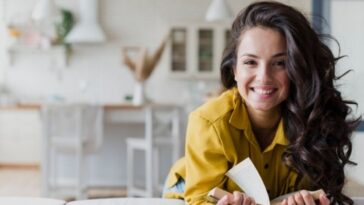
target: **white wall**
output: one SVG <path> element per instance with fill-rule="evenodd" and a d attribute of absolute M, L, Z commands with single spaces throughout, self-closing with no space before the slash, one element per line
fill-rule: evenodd
<path fill-rule="evenodd" d="M 357 116 L 364 114 L 364 95 L 363 90 L 364 84 L 362 79 L 364 78 L 364 65 L 362 52 L 364 45 L 364 18 L 363 9 L 364 11 L 364 1 L 348 0 L 344 1 L 340 0 L 333 0 L 331 3 L 331 34 L 339 41 L 341 48 L 341 55 L 346 55 L 348 56 L 339 61 L 338 68 L 338 72 L 344 72 L 350 68 L 354 71 L 348 74 L 347 74 L 339 84 L 344 97 L 354 100 L 359 104 L 358 108 L 353 107 Z M 364 166 L 363 153 L 362 149 L 364 145 L 364 132 L 358 132 L 354 134 L 353 141 L 353 147 L 352 160 L 358 164 L 358 166 L 347 167 L 347 174 L 349 179 L 346 190 L 352 196 L 364 196 L 364 179 L 362 173 L 364 173 Z"/>
<path fill-rule="evenodd" d="M 346 169 L 347 179 L 347 183 L 345 189 L 346 192 L 351 196 L 364 196 L 364 180 L 363 176 L 364 170 L 364 161 L 363 154 L 362 150 L 364 146 L 364 132 L 356 132 L 353 136 L 353 142 L 352 140 L 353 146 L 353 150 L 351 160 L 358 164 L 355 166 L 347 166 Z"/>
<path fill-rule="evenodd" d="M 331 33 L 338 41 L 341 47 L 341 51 L 340 55 L 346 55 L 348 56 L 339 61 L 338 68 L 338 74 L 342 73 L 350 69 L 354 70 L 348 74 L 339 82 L 341 91 L 343 92 L 343 96 L 349 99 L 355 100 L 359 105 L 356 111 L 357 115 L 360 115 L 364 113 L 364 94 L 362 89 L 364 86 L 363 80 L 364 76 L 364 63 L 363 58 L 364 36 L 364 15 L 362 11 L 364 10 L 364 1 L 350 0 L 345 1 L 339 0 L 333 0 L 331 3 Z M 337 55 L 337 46 L 333 44 L 333 50 L 336 50 Z"/>
<path fill-rule="evenodd" d="M 62 67 L 55 65 L 54 60 L 50 59 L 49 55 L 41 55 L 19 54 L 16 58 L 14 65 L 10 67 L 3 64 L 0 68 L 0 76 L 0 80 L 23 101 L 39 101 L 48 98 L 53 95 L 59 95 L 70 101 L 84 100 L 105 103 L 114 103 L 121 102 L 126 94 L 133 94 L 134 80 L 130 72 L 121 62 L 121 54 L 120 49 L 122 45 L 145 46 L 152 50 L 156 47 L 171 25 L 177 22 L 194 21 L 203 21 L 205 12 L 211 0 L 132 0 L 100 0 L 100 21 L 108 37 L 108 42 L 97 45 L 75 46 L 68 67 Z M 164 54 L 156 71 L 147 82 L 147 92 L 151 98 L 157 101 L 182 103 L 188 100 L 189 93 L 194 92 L 196 85 L 187 80 L 181 80 L 171 79 L 168 72 L 169 64 L 168 48 Z M 14 17 L 30 14 L 36 0 L 2 0 L 3 5 L 1 11 L 3 13 L 2 18 L 5 22 Z M 56 0 L 57 4 L 72 11 L 78 16 L 77 0 Z M 305 11 L 311 11 L 311 1 L 285 0 L 284 2 L 300 7 Z M 252 1 L 228 0 L 235 13 Z M 207 90 L 214 90 L 219 87 L 218 80 L 207 82 Z M 87 83 L 90 87 L 85 93 L 81 94 L 79 85 L 83 83 Z"/>

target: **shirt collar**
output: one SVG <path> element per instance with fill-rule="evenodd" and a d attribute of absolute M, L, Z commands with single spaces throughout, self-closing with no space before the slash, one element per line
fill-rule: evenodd
<path fill-rule="evenodd" d="M 242 98 L 241 97 L 236 87 L 235 86 L 232 90 L 233 100 L 233 109 L 229 122 L 231 124 L 235 127 L 242 130 L 245 130 L 251 127 L 250 124 L 249 116 Z"/>
<path fill-rule="evenodd" d="M 229 122 L 232 126 L 236 127 L 237 129 L 244 130 L 245 137 L 246 137 L 249 142 L 259 147 L 259 146 L 255 138 L 250 122 L 249 116 L 244 102 L 239 93 L 237 88 L 235 86 L 232 91 L 233 95 L 233 106 L 234 108 L 230 117 Z"/>
<path fill-rule="evenodd" d="M 277 128 L 277 130 L 275 134 L 274 138 L 270 145 L 268 145 L 264 151 L 264 152 L 268 152 L 272 150 L 273 150 L 274 147 L 279 144 L 280 145 L 286 146 L 290 143 L 289 142 L 285 135 L 284 130 L 284 126 L 283 119 L 281 119 Z"/>

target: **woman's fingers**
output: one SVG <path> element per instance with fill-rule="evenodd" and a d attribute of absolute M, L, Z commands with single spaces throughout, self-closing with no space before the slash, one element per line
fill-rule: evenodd
<path fill-rule="evenodd" d="M 229 205 L 230 201 L 230 197 L 229 196 L 231 195 L 226 195 L 220 199 L 217 203 L 216 205 Z"/>
<path fill-rule="evenodd" d="M 241 194 L 243 195 L 243 203 L 240 204 L 245 205 L 255 205 L 256 204 L 254 199 L 250 197 L 245 194 Z"/>
<path fill-rule="evenodd" d="M 242 204 L 245 197 L 243 194 L 237 191 L 234 191 L 233 194 L 233 198 L 234 196 L 233 200 L 233 204 L 239 205 Z"/>
<path fill-rule="evenodd" d="M 218 201 L 217 205 L 254 205 L 256 204 L 254 199 L 241 192 L 234 191 L 233 194 L 225 195 L 222 199 Z M 305 190 L 302 190 L 290 196 L 282 201 L 281 205 L 314 205 L 316 204 L 313 197 L 309 192 Z M 320 204 L 321 205 L 330 205 L 330 201 L 326 196 L 325 194 L 321 194 L 319 198 Z"/>
<path fill-rule="evenodd" d="M 288 197 L 287 200 L 288 205 L 296 205 L 296 203 L 294 198 L 295 197 L 291 195 L 291 196 Z"/>
<path fill-rule="evenodd" d="M 290 196 L 286 199 L 284 199 L 281 203 L 281 205 L 314 205 L 316 204 L 313 197 L 309 192 L 305 190 L 302 190 Z M 320 204 L 321 205 L 330 205 L 330 201 L 327 197 L 326 194 L 321 194 L 319 198 Z"/>
<path fill-rule="evenodd" d="M 249 197 L 245 194 L 244 193 L 244 198 L 243 203 L 240 204 L 245 205 L 250 205 L 251 203 L 251 198 Z"/>
<path fill-rule="evenodd" d="M 330 200 L 327 198 L 326 194 L 321 194 L 319 198 L 320 204 L 321 205 L 329 205 L 330 204 Z"/>
<path fill-rule="evenodd" d="M 217 205 L 256 205 L 255 201 L 253 198 L 249 197 L 245 194 L 237 191 L 234 191 L 233 194 L 231 194 L 227 195 L 220 199 L 217 203 Z"/>
<path fill-rule="evenodd" d="M 296 192 L 298 193 L 295 193 L 293 197 L 294 197 L 295 203 L 298 205 L 305 205 L 304 199 L 303 198 L 300 192 Z"/>
<path fill-rule="evenodd" d="M 304 202 L 306 205 L 315 205 L 314 199 L 313 198 L 311 194 L 306 190 L 301 190 L 299 193 L 302 195 Z"/>

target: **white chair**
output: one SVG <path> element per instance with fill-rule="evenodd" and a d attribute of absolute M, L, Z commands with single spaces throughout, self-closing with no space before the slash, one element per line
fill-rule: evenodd
<path fill-rule="evenodd" d="M 180 121 L 180 109 L 178 106 L 154 105 L 150 105 L 145 107 L 145 134 L 144 138 L 127 138 L 127 192 L 129 197 L 137 196 L 146 197 L 160 197 L 163 185 L 159 183 L 159 154 L 158 152 L 161 146 L 167 146 L 172 149 L 171 158 L 171 164 L 179 158 L 181 154 Z M 145 160 L 145 188 L 140 188 L 135 185 L 135 167 L 140 161 L 135 158 L 135 150 L 140 150 L 144 152 Z"/>
<path fill-rule="evenodd" d="M 42 108 L 43 134 L 43 151 L 42 174 L 42 194 L 47 197 L 57 194 L 70 195 L 74 196 L 78 199 L 82 199 L 86 198 L 86 185 L 85 181 L 87 172 L 85 164 L 86 155 L 95 151 L 101 146 L 103 135 L 103 111 L 102 106 L 81 104 L 54 104 L 52 105 L 44 105 Z M 59 174 L 57 173 L 59 161 L 58 154 L 73 154 L 76 160 L 75 169 L 76 176 L 75 189 L 68 189 L 60 185 L 58 180 Z"/>

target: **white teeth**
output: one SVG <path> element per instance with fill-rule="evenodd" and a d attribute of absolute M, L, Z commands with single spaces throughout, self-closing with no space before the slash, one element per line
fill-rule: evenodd
<path fill-rule="evenodd" d="M 271 89 L 269 90 L 259 89 L 254 89 L 256 93 L 257 92 L 259 94 L 264 94 L 265 95 L 270 94 L 275 90 Z"/>

